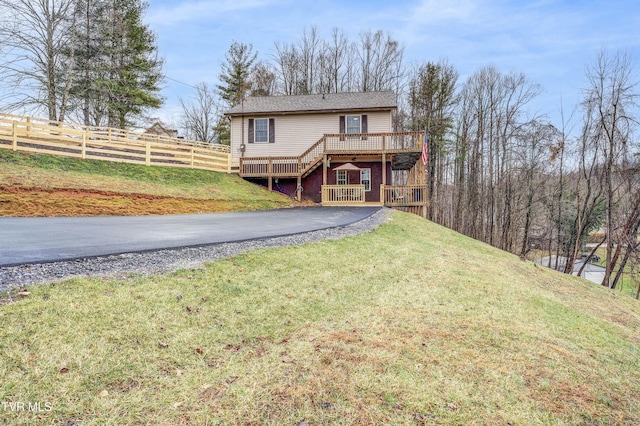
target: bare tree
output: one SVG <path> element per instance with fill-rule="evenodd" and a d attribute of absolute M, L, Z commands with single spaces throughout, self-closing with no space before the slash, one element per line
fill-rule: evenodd
<path fill-rule="evenodd" d="M 49 119 L 55 121 L 63 121 L 67 109 L 68 95 L 74 76 L 73 61 L 64 60 L 72 55 L 75 45 L 73 28 L 76 20 L 77 4 L 76 0 L 0 0 L 0 38 L 6 49 L 4 62 L 0 65 L 0 69 L 11 86 L 15 88 L 15 100 L 11 102 L 11 107 L 18 109 L 35 108 L 45 108 Z"/>
<path fill-rule="evenodd" d="M 220 108 L 216 100 L 215 94 L 205 83 L 201 83 L 196 86 L 193 100 L 190 102 L 186 102 L 182 99 L 179 100 L 183 110 L 181 123 L 187 137 L 194 140 L 212 143 L 217 142 L 215 128 L 218 122 L 220 115 Z"/>
<path fill-rule="evenodd" d="M 605 186 L 605 193 L 606 205 L 605 211 L 606 249 L 606 271 L 602 285 L 609 286 L 611 274 L 617 264 L 612 257 L 614 244 L 614 236 L 617 224 L 614 219 L 614 211 L 618 195 L 614 182 L 614 173 L 628 161 L 628 148 L 631 143 L 630 137 L 636 122 L 630 114 L 636 105 L 639 94 L 635 91 L 636 83 L 633 79 L 633 72 L 631 59 L 628 54 L 620 52 L 611 55 L 604 51 L 598 55 L 596 63 L 587 69 L 587 77 L 589 85 L 586 94 L 585 103 L 592 107 L 588 110 L 593 116 L 594 125 L 592 137 L 596 140 L 601 140 L 603 149 L 603 175 Z"/>
<path fill-rule="evenodd" d="M 397 80 L 403 76 L 401 74 L 404 50 L 396 40 L 392 39 L 390 34 L 378 30 L 377 32 L 367 31 L 360 33 L 360 38 L 356 50 L 359 61 L 359 81 L 358 90 L 363 92 L 372 91 L 390 90 L 395 88 L 397 84 Z"/>
<path fill-rule="evenodd" d="M 255 64 L 251 70 L 249 78 L 251 83 L 250 96 L 270 96 L 276 93 L 276 76 L 275 71 L 269 63 L 262 61 Z"/>

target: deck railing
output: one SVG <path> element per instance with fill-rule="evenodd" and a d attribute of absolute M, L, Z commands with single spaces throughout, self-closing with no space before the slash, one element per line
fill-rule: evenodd
<path fill-rule="evenodd" d="M 325 154 L 357 153 L 364 154 L 370 154 L 406 152 L 420 151 L 422 144 L 423 132 L 401 132 L 395 133 L 338 134 L 327 134 L 298 157 L 244 157 L 240 159 L 240 175 L 244 177 L 287 177 L 304 176 L 314 169 L 322 159 Z"/>
<path fill-rule="evenodd" d="M 297 177 L 300 172 L 300 163 L 298 157 L 289 157 L 283 156 L 281 157 L 254 157 L 241 159 L 240 164 L 243 177 L 266 177 L 270 176 L 287 177 Z"/>
<path fill-rule="evenodd" d="M 323 205 L 351 205 L 365 202 L 365 186 L 361 184 L 357 185 L 322 185 L 322 196 L 321 200 Z"/>
<path fill-rule="evenodd" d="M 200 142 L 113 128 L 85 126 L 6 114 L 0 114 L 0 148 L 16 151 L 47 154 L 84 159 L 92 159 L 139 164 L 195 168 L 226 172 L 230 171 L 230 155 L 228 146 L 217 144 L 207 144 Z"/>
<path fill-rule="evenodd" d="M 421 148 L 423 132 L 403 132 L 401 133 L 377 133 L 355 134 L 331 134 L 325 135 L 326 141 L 325 150 L 332 153 L 353 152 L 377 153 L 382 151 L 389 152 L 393 152 L 412 151 Z"/>

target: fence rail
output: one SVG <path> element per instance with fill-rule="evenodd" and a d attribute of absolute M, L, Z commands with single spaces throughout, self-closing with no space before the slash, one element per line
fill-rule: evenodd
<path fill-rule="evenodd" d="M 16 151 L 56 155 L 82 159 L 93 159 L 137 164 L 194 168 L 225 172 L 230 172 L 231 160 L 228 146 L 217 144 L 207 144 L 202 142 L 149 134 L 143 132 L 101 127 L 93 127 L 0 113 L 0 148 Z"/>

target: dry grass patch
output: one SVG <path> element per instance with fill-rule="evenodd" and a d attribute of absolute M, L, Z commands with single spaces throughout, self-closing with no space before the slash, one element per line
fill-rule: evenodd
<path fill-rule="evenodd" d="M 44 413 L 0 413 L 12 424 L 81 422 L 87 424 L 295 424 L 302 421 L 314 424 L 640 424 L 640 408 L 636 397 L 640 390 L 639 323 L 632 321 L 640 312 L 637 301 L 619 295 L 613 298 L 604 289 L 556 274 L 412 216 L 396 212 L 391 221 L 372 233 L 340 240 L 252 252 L 193 270 L 149 278 L 131 277 L 129 281 L 77 280 L 33 288 L 32 297 L 1 307 L 0 357 L 1 401 L 51 401 L 54 410 Z M 623 322 L 599 314 L 607 309 L 626 315 Z"/>

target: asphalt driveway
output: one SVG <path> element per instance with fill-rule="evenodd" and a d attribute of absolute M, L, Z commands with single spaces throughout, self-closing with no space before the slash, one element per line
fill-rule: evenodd
<path fill-rule="evenodd" d="M 187 215 L 113 217 L 0 218 L 0 267 L 34 263 L 43 263 L 127 253 L 191 247 L 276 237 L 343 226 L 365 219 L 377 211 L 379 207 L 307 207 L 264 211 Z"/>

